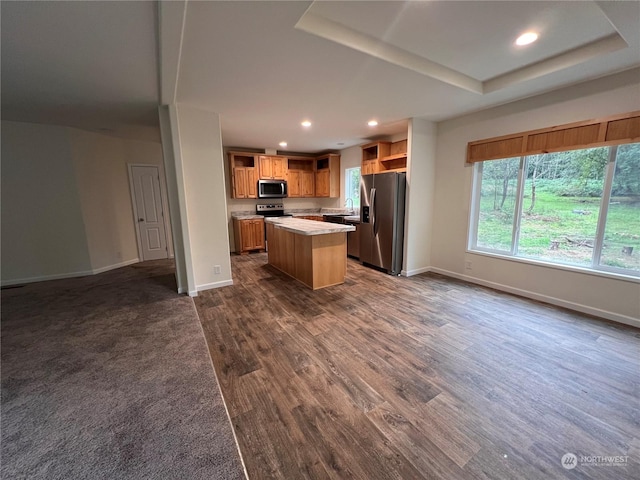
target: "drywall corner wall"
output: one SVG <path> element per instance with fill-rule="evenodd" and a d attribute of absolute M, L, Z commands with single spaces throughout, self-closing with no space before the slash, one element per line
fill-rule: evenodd
<path fill-rule="evenodd" d="M 119 138 L 77 129 L 68 128 L 76 178 L 93 272 L 95 273 L 142 261 L 138 251 L 129 179 L 128 164 L 141 164 L 158 166 L 160 176 L 163 210 L 168 211 L 161 147 L 160 143 Z M 173 256 L 173 245 L 171 240 L 169 215 L 165 215 L 165 229 L 167 233 L 168 254 Z"/>
<path fill-rule="evenodd" d="M 124 141 L 120 139 L 77 129 L 69 129 L 72 149 L 72 156 L 88 246 L 93 270 L 100 271 L 107 268 L 139 262 L 132 212 L 127 170 L 124 152 Z"/>
<path fill-rule="evenodd" d="M 89 274 L 92 268 L 79 196 L 76 185 L 68 129 L 63 127 L 3 121 L 1 146 L 2 162 L 1 227 L 2 251 L 2 267 L 1 276 L 3 285 Z"/>
<path fill-rule="evenodd" d="M 3 251 L 2 284 L 18 283 L 93 274 L 130 264 L 139 261 L 128 176 L 127 163 L 158 165 L 162 172 L 162 150 L 158 143 L 104 135 L 75 128 L 14 122 L 2 122 L 2 148 L 3 164 L 2 187 L 2 231 Z"/>
<path fill-rule="evenodd" d="M 168 106 L 159 106 L 159 118 L 161 133 L 164 164 L 167 189 L 167 196 L 168 210 L 171 222 L 172 243 L 176 269 L 176 280 L 178 293 L 188 293 L 187 275 L 185 261 L 184 242 L 180 209 L 176 171 L 176 168 L 169 110 Z"/>
<path fill-rule="evenodd" d="M 541 266 L 528 264 L 470 253 L 466 251 L 472 181 L 472 167 L 465 164 L 467 143 L 475 140 L 543 127 L 591 119 L 640 109 L 640 87 L 637 69 L 619 74 L 455 119 L 439 123 L 437 139 L 437 175 L 434 222 L 439 228 L 433 229 L 432 264 L 437 271 L 501 289 L 627 323 L 640 318 L 639 285 L 632 282 Z M 472 261 L 472 270 L 465 270 L 465 261 Z"/>
<path fill-rule="evenodd" d="M 431 241 L 434 229 L 433 220 L 435 178 L 436 126 L 433 122 L 413 118 L 409 122 L 407 149 L 408 154 L 407 163 L 407 186 L 405 216 L 405 232 L 403 274 L 409 276 L 427 271 L 431 263 Z"/>
<path fill-rule="evenodd" d="M 360 146 L 354 146 L 340 151 L 341 158 L 340 193 L 340 205 L 345 205 L 346 200 L 345 191 L 345 181 L 346 176 L 345 171 L 349 168 L 360 168 L 362 161 L 362 150 Z"/>
<path fill-rule="evenodd" d="M 175 162 L 179 184 L 182 180 L 182 187 L 178 184 L 179 200 L 181 204 L 183 225 L 188 229 L 188 236 L 185 240 L 185 251 L 189 249 L 190 255 L 185 255 L 186 261 L 191 263 L 195 290 L 189 285 L 189 295 L 195 295 L 197 290 L 204 290 L 232 284 L 227 218 L 224 162 L 219 117 L 214 113 L 182 105 L 176 105 L 171 123 L 172 130 L 177 127 L 177 133 L 173 135 L 174 150 L 178 149 Z M 220 273 L 215 275 L 214 270 L 215 265 L 220 265 Z"/>

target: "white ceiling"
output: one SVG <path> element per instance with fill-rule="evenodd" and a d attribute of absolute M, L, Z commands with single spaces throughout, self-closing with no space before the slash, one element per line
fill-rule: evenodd
<path fill-rule="evenodd" d="M 640 66 L 640 2 L 508 2 L 376 2 L 210 2 L 187 2 L 186 17 L 182 23 L 184 9 L 174 3 L 160 14 L 175 17 L 172 23 L 184 29 L 180 32 L 163 31 L 158 39 L 158 11 L 156 2 L 2 2 L 2 118 L 118 131 L 124 125 L 157 125 L 159 71 L 168 72 L 167 63 L 176 62 L 177 82 L 175 101 L 220 113 L 225 146 L 277 149 L 280 140 L 286 140 L 290 151 L 316 151 L 345 148 L 379 135 L 393 134 L 406 129 L 406 118 L 419 117 L 437 121 Z M 528 28 L 540 32 L 541 40 L 528 47 L 514 48 L 513 39 Z M 306 117 L 314 123 L 307 131 L 299 125 Z M 381 125 L 371 129 L 365 123 L 375 117 Z M 158 57 L 158 40 L 164 47 L 162 59 Z"/>
<path fill-rule="evenodd" d="M 0 3 L 1 13 L 2 119 L 69 125 L 85 128 L 114 130 L 125 125 L 158 125 L 158 68 L 156 43 L 157 5 L 153 2 L 4 2 Z"/>

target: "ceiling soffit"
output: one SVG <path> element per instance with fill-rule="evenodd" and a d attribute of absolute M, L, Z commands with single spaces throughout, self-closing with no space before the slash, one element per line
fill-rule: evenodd
<path fill-rule="evenodd" d="M 491 2 L 321 2 L 315 1 L 297 22 L 296 28 L 459 88 L 481 95 L 493 92 L 562 70 L 598 57 L 630 47 L 599 6 L 594 2 L 502 2 L 499 9 L 487 8 Z M 526 29 L 541 32 L 541 38 L 531 49 L 515 48 L 513 40 Z M 449 28 L 455 21 L 456 29 Z M 482 17 L 490 11 L 491 17 Z"/>

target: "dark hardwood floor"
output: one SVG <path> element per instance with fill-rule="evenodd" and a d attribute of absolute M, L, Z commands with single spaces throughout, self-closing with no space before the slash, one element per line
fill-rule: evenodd
<path fill-rule="evenodd" d="M 314 292 L 266 264 L 266 253 L 232 257 L 234 286 L 200 293 L 195 302 L 250 479 L 348 478 L 367 479 L 459 479 L 640 478 L 640 331 L 429 273 L 409 278 L 387 276 L 349 260 L 346 284 Z M 560 462 L 566 452 L 577 455 L 577 467 L 567 470 Z M 595 464 L 593 456 L 623 456 L 612 465 Z"/>

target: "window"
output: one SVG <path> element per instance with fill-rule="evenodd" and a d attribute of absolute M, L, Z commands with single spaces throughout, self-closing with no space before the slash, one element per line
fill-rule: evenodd
<path fill-rule="evenodd" d="M 608 147 L 603 147 L 485 161 L 476 164 L 470 234 L 470 249 L 539 260 L 544 262 L 578 266 L 640 276 L 640 156 L 640 143 Z"/>
<path fill-rule="evenodd" d="M 355 168 L 349 168 L 345 169 L 345 200 L 350 199 L 353 201 L 353 208 L 360 208 L 360 166 Z"/>

